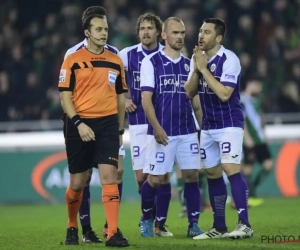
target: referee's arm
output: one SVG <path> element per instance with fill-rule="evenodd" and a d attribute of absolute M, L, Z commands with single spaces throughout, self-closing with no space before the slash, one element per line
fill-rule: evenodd
<path fill-rule="evenodd" d="M 125 109 L 125 101 L 126 101 L 124 92 L 125 93 L 129 91 L 128 90 L 125 79 L 125 75 L 123 63 L 121 62 L 120 64 L 121 68 L 120 73 L 117 79 L 116 84 L 117 101 L 118 115 L 119 126 L 119 130 L 122 131 L 124 130 Z"/>

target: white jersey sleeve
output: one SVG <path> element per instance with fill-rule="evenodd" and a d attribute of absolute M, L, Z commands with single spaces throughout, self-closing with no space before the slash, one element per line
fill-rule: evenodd
<path fill-rule="evenodd" d="M 227 58 L 223 65 L 222 75 L 221 76 L 220 81 L 223 85 L 235 88 L 236 85 L 241 72 L 241 67 L 240 62 L 237 56 L 233 53 L 229 53 L 225 56 L 227 56 Z"/>
<path fill-rule="evenodd" d="M 128 50 L 129 49 L 125 48 L 119 52 L 119 55 L 122 60 L 124 67 L 125 70 L 128 71 Z"/>
<path fill-rule="evenodd" d="M 67 56 L 75 52 L 71 52 L 71 49 L 68 49 L 64 57 L 65 60 Z"/>
<path fill-rule="evenodd" d="M 81 48 L 82 48 L 87 45 L 87 41 L 85 38 L 83 41 L 68 49 L 64 57 L 64 59 L 71 54 L 72 54 Z"/>
<path fill-rule="evenodd" d="M 194 71 L 194 55 L 193 55 L 190 61 L 190 69 L 188 77 L 188 81 L 189 80 Z"/>
<path fill-rule="evenodd" d="M 150 60 L 150 59 L 149 55 L 142 60 L 142 62 L 140 70 L 140 81 L 141 91 L 153 91 L 155 87 L 155 82 L 154 69 L 153 65 Z"/>

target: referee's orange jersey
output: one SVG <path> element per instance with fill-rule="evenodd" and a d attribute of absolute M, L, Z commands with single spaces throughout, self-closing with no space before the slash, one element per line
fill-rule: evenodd
<path fill-rule="evenodd" d="M 101 54 L 95 54 L 84 48 L 68 56 L 64 61 L 60 72 L 59 81 L 59 91 L 71 91 L 73 104 L 78 115 L 83 118 L 97 118 L 117 114 L 117 95 L 128 91 L 125 80 L 124 66 L 120 57 L 113 53 L 105 49 Z"/>

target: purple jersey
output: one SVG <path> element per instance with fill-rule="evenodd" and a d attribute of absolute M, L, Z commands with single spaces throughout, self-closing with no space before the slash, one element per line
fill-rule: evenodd
<path fill-rule="evenodd" d="M 120 51 L 120 56 L 123 62 L 125 70 L 126 76 L 127 85 L 129 88 L 131 96 L 133 102 L 137 107 L 136 111 L 132 113 L 128 113 L 129 123 L 131 125 L 147 124 L 147 120 L 144 111 L 142 107 L 141 99 L 140 78 L 140 69 L 142 61 L 147 54 L 145 52 L 142 47 L 142 43 L 126 48 Z M 162 49 L 163 47 L 160 43 L 155 51 Z"/>
<path fill-rule="evenodd" d="M 220 129 L 228 127 L 237 127 L 244 128 L 244 118 L 240 100 L 240 81 L 241 67 L 239 59 L 232 51 L 228 50 L 221 46 L 216 55 L 209 59 L 207 67 L 214 77 L 225 86 L 228 86 L 234 88 L 233 92 L 228 101 L 222 102 L 216 94 L 211 90 L 203 77 L 200 77 L 199 84 L 199 94 L 203 113 L 202 130 L 216 129 Z M 192 58 L 190 67 L 192 73 L 194 70 L 194 63 Z"/>
<path fill-rule="evenodd" d="M 64 58 L 65 58 L 69 55 L 74 53 L 75 52 L 79 50 L 87 45 L 87 41 L 86 39 L 81 42 L 77 44 L 69 49 L 67 51 Z M 107 44 L 103 47 L 113 53 L 117 54 L 118 56 L 119 54 L 119 50 L 115 47 Z"/>
<path fill-rule="evenodd" d="M 184 85 L 187 80 L 190 70 L 189 68 L 190 60 L 182 55 L 175 60 L 168 57 L 163 50 L 161 50 L 148 56 L 143 60 L 141 67 L 141 91 L 149 91 L 153 92 L 153 103 L 157 119 L 162 127 L 166 132 L 168 136 L 175 136 L 196 133 L 196 128 L 192 113 L 192 107 L 190 101 L 187 97 L 184 87 Z M 150 123 L 148 129 L 148 134 L 153 135 L 153 129 Z"/>

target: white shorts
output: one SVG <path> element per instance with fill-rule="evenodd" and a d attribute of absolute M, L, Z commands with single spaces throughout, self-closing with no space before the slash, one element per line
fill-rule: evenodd
<path fill-rule="evenodd" d="M 147 134 L 148 126 L 147 124 L 144 124 L 140 125 L 129 125 L 129 130 L 130 146 L 131 156 L 132 160 L 133 170 L 143 170 L 145 166 L 146 152 L 146 146 Z"/>
<path fill-rule="evenodd" d="M 226 127 L 228 128 L 209 130 L 202 130 L 200 138 L 200 145 L 201 165 L 205 168 L 211 168 L 217 166 L 221 163 L 227 163 L 240 164 L 242 157 L 242 150 L 244 130 L 238 127 Z"/>
<path fill-rule="evenodd" d="M 200 169 L 200 157 L 199 144 L 198 140 L 197 133 L 184 135 L 176 136 L 169 136 L 168 145 L 166 146 L 157 143 L 153 135 L 147 135 L 147 155 L 146 166 L 144 169 L 144 173 L 148 173 L 154 175 L 164 175 L 173 171 L 174 161 L 179 169 L 183 170 L 196 169 Z"/>
<path fill-rule="evenodd" d="M 124 146 L 124 145 L 121 145 L 119 149 L 119 156 L 123 156 L 124 159 L 126 155 L 125 151 Z"/>

